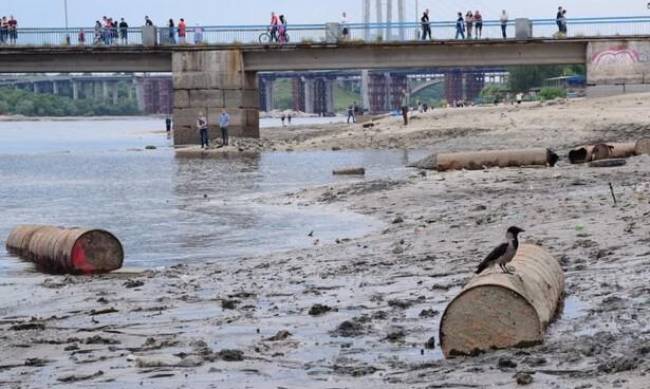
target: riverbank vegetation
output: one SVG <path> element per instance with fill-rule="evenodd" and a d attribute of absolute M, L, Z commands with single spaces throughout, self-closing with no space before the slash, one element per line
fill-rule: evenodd
<path fill-rule="evenodd" d="M 70 97 L 35 93 L 23 90 L 10 88 L 0 88 L 0 115 L 21 115 L 30 117 L 43 116 L 63 117 L 68 116 L 113 116 L 136 115 L 141 113 L 136 100 L 122 97 L 119 98 L 117 104 L 113 104 L 112 100 L 98 99 L 100 100 L 86 99 L 74 100 Z"/>

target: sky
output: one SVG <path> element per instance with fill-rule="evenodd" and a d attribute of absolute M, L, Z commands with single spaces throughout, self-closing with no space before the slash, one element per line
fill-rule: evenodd
<path fill-rule="evenodd" d="M 339 20 L 341 12 L 346 11 L 351 22 L 362 22 L 362 0 L 146 0 L 67 0 L 70 27 L 92 26 L 101 16 L 124 17 L 133 26 L 141 25 L 146 14 L 158 24 L 162 24 L 171 17 L 175 19 L 184 18 L 189 24 L 214 25 L 266 24 L 272 10 L 284 14 L 292 24 L 335 22 Z M 537 0 L 419 0 L 419 9 L 430 8 L 432 20 L 452 20 L 458 10 L 481 10 L 485 19 L 497 19 L 502 9 L 507 9 L 510 17 L 554 18 L 557 6 L 562 5 L 567 8 L 570 17 L 625 16 L 650 16 L 647 0 L 565 0 L 559 3 Z M 65 23 L 64 0 L 0 0 L 0 16 L 13 14 L 19 21 L 21 27 L 63 27 Z M 406 0 L 408 18 L 415 20 L 415 0 Z M 370 0 L 374 7 L 376 0 Z"/>

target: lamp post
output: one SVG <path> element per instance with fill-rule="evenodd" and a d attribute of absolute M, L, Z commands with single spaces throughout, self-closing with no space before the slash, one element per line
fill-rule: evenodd
<path fill-rule="evenodd" d="M 67 0 L 64 0 L 64 6 L 65 22 L 65 26 L 66 30 L 67 30 L 69 26 L 68 21 L 68 11 Z"/>

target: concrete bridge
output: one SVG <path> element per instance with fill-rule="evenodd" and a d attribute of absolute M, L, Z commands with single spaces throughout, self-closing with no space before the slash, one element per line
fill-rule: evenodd
<path fill-rule="evenodd" d="M 263 45 L 166 46 L 146 47 L 140 46 L 118 47 L 21 47 L 0 49 L 0 73 L 53 72 L 172 72 L 174 91 L 175 144 L 196 143 L 194 124 L 200 112 L 206 113 L 210 123 L 214 125 L 221 110 L 227 109 L 233 117 L 233 136 L 259 137 L 259 97 L 257 72 L 286 71 L 415 68 L 440 67 L 581 64 L 588 65 L 588 83 L 650 83 L 650 37 L 606 37 L 559 39 L 550 40 L 542 39 L 498 41 L 455 41 L 327 44 L 291 44 L 282 47 Z M 214 137 L 218 128 L 212 127 Z"/>

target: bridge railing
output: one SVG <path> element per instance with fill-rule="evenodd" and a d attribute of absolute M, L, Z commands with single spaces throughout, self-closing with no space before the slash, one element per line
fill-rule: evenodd
<path fill-rule="evenodd" d="M 119 29 L 111 34 L 105 30 L 96 31 L 92 28 L 19 28 L 16 45 L 47 46 L 72 45 L 122 45 Z M 650 16 L 633 17 L 587 18 L 567 19 L 568 37 L 627 36 L 650 35 Z M 260 43 L 260 35 L 267 33 L 269 29 L 267 25 L 235 25 L 233 26 L 214 26 L 188 27 L 185 42 L 189 44 L 240 44 Z M 414 22 L 407 23 L 352 23 L 345 26 L 349 32 L 349 39 L 355 41 L 411 41 L 421 39 L 421 24 Z M 291 43 L 310 42 L 322 42 L 326 40 L 328 25 L 324 24 L 290 24 L 287 30 Z M 456 39 L 456 21 L 435 21 L 430 23 L 433 39 L 440 40 Z M 558 29 L 555 19 L 532 19 L 533 36 L 537 38 L 553 38 Z M 501 24 L 499 20 L 484 20 L 481 39 L 502 39 Z M 170 29 L 165 27 L 159 27 L 157 41 L 163 45 L 175 44 L 179 42 L 178 33 L 174 31 L 174 40 L 170 40 Z M 142 27 L 128 28 L 128 45 L 142 45 Z M 508 38 L 513 38 L 515 31 L 514 21 L 510 21 L 507 26 Z M 472 37 L 476 38 L 475 32 Z"/>

